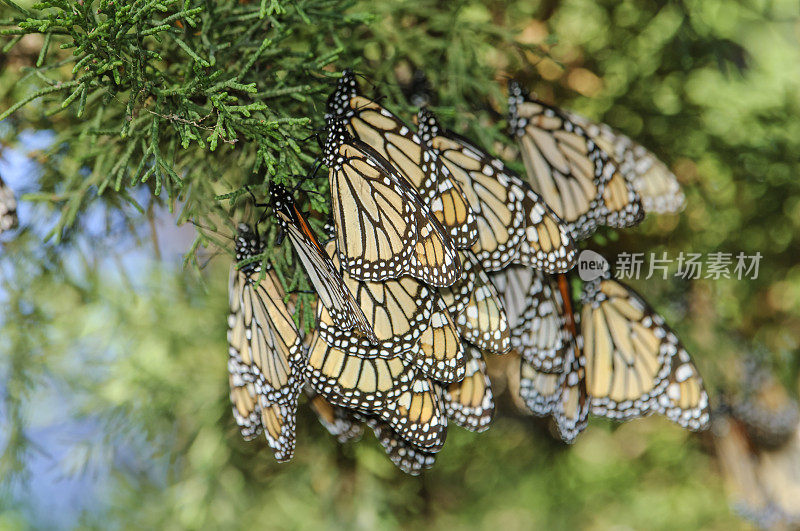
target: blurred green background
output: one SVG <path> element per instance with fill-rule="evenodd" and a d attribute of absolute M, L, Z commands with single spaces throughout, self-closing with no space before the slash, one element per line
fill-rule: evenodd
<path fill-rule="evenodd" d="M 553 441 L 544 422 L 520 414 L 504 394 L 491 430 L 477 436 L 453 426 L 435 467 L 422 478 L 407 478 L 390 463 L 370 433 L 357 443 L 339 446 L 301 405 L 297 454 L 290 464 L 277 465 L 263 442 L 242 442 L 229 411 L 225 352 L 227 255 L 216 257 L 201 271 L 183 267 L 181 258 L 192 243 L 193 229 L 175 230 L 173 216 L 156 200 L 149 223 L 112 202 L 81 205 L 85 212 L 68 242 L 42 244 L 58 208 L 41 196 L 19 208 L 23 228 L 0 246 L 0 528 L 356 528 L 617 529 L 734 528 L 747 526 L 733 511 L 713 450 L 712 435 L 695 436 L 656 416 L 622 425 L 594 420 L 572 448 Z M 687 209 L 678 216 L 649 216 L 642 226 L 624 233 L 600 233 L 590 245 L 600 250 L 666 253 L 759 252 L 763 255 L 758 280 L 651 280 L 632 283 L 680 335 L 704 377 L 713 401 L 738 385 L 737 359 L 760 350 L 781 381 L 796 397 L 800 332 L 800 43 L 800 8 L 794 0 L 739 0 L 631 1 L 545 0 L 505 2 L 399 2 L 345 6 L 348 11 L 373 15 L 335 36 L 347 57 L 362 57 L 358 69 L 380 80 L 406 81 L 415 67 L 425 67 L 452 128 L 469 131 L 500 152 L 500 128 L 480 132 L 481 124 L 504 121 L 503 84 L 510 74 L 521 78 L 544 99 L 610 124 L 654 151 L 677 175 L 687 194 Z M 47 175 L 37 161 L 64 124 L 50 119 L 33 109 L 0 123 L 2 175 L 18 193 L 39 193 L 38 175 Z M 0 112 L 18 99 L 27 55 L 17 47 L 0 57 Z M 392 105 L 404 105 L 397 85 L 379 85 Z M 481 80 L 467 77 L 476 67 L 490 74 Z M 477 92 L 487 96 L 479 102 L 464 97 Z M 0 3 L 0 19 L 13 11 Z M 336 70 L 349 66 L 344 59 L 333 64 Z"/>

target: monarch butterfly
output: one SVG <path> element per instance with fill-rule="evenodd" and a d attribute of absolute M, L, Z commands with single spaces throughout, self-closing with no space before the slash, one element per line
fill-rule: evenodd
<path fill-rule="evenodd" d="M 393 165 L 416 189 L 437 220 L 447 229 L 454 245 L 459 248 L 469 248 L 477 238 L 477 226 L 475 218 L 460 187 L 454 182 L 447 169 L 433 152 L 422 145 L 419 139 L 400 119 L 374 101 L 359 95 L 354 74 L 351 70 L 345 70 L 337 85 L 337 89 L 329 98 L 327 108 L 329 116 L 338 116 L 346 121 L 354 137 L 368 144 Z"/>
<path fill-rule="evenodd" d="M 529 304 L 534 315 L 545 313 L 537 307 L 541 302 L 559 311 L 557 323 L 564 332 L 559 336 L 550 336 L 557 340 L 564 339 L 561 344 L 556 344 L 548 348 L 556 350 L 552 358 L 562 358 L 552 364 L 561 367 L 563 372 L 554 374 L 540 371 L 526 358 L 521 356 L 520 364 L 520 396 L 532 412 L 540 416 L 552 414 L 562 440 L 571 444 L 587 425 L 591 399 L 588 395 L 585 376 L 585 361 L 581 351 L 582 341 L 578 328 L 578 320 L 573 312 L 565 275 L 558 275 L 558 286 L 551 286 L 545 276 L 535 272 L 543 281 L 539 284 L 543 289 L 548 288 L 551 297 L 548 301 L 536 296 L 534 287 L 532 290 L 532 299 Z M 521 320 L 517 326 L 523 325 Z"/>
<path fill-rule="evenodd" d="M 513 266 L 491 275 L 491 280 L 502 295 L 511 330 L 510 339 L 512 348 L 528 362 L 533 369 L 547 373 L 561 373 L 564 369 L 565 355 L 571 335 L 566 326 L 564 305 L 559 290 L 554 289 L 548 277 L 524 266 Z"/>
<path fill-rule="evenodd" d="M 497 354 L 503 354 L 511 348 L 508 320 L 503 304 L 494 286 L 487 275 L 468 253 L 464 254 L 466 261 L 472 262 L 471 268 L 474 272 L 473 287 L 468 301 L 464 309 L 457 314 L 456 321 L 461 336 L 467 341 L 485 351 Z"/>
<path fill-rule="evenodd" d="M 616 227 L 628 227 L 639 223 L 645 215 L 640 199 L 635 190 L 620 173 L 608 153 L 601 149 L 585 130 L 559 110 L 529 97 L 518 83 L 511 81 L 509 85 L 509 122 L 512 135 L 518 139 L 528 177 L 533 187 L 565 222 L 576 240 L 588 238 L 600 224 Z"/>
<path fill-rule="evenodd" d="M 5 231 L 10 230 L 16 227 L 18 222 L 16 209 L 17 207 L 16 201 L 12 190 L 5 185 L 4 181 L 0 177 L 0 235 Z"/>
<path fill-rule="evenodd" d="M 466 362 L 456 326 L 441 296 L 421 283 L 409 277 L 381 282 L 358 282 L 346 273 L 342 276 L 361 307 L 366 313 L 377 335 L 378 343 L 374 345 L 345 331 L 337 329 L 322 306 L 318 305 L 319 333 L 324 341 L 335 348 L 362 357 L 394 358 L 399 354 L 409 363 L 414 365 L 425 374 L 440 381 L 447 382 L 461 379 L 464 374 L 464 366 Z M 336 263 L 335 247 L 332 241 L 325 247 Z"/>
<path fill-rule="evenodd" d="M 491 382 L 486 371 L 486 366 L 480 350 L 468 344 L 466 347 L 469 359 L 466 366 L 466 374 L 461 381 L 452 383 L 444 388 L 444 403 L 447 416 L 460 426 L 471 431 L 480 432 L 485 431 L 489 427 L 494 411 L 494 403 Z"/>
<path fill-rule="evenodd" d="M 283 302 L 284 295 L 274 271 L 270 269 L 262 279 L 260 262 L 253 262 L 237 270 L 235 265 L 231 267 L 229 279 L 229 294 L 230 314 L 228 320 L 229 364 L 229 377 L 234 416 L 245 439 L 251 439 L 263 431 L 278 461 L 287 461 L 293 456 L 295 443 L 295 421 L 297 401 L 301 386 L 304 361 L 301 339 L 290 312 Z M 245 224 L 239 224 L 236 240 L 236 258 L 238 262 L 254 257 L 263 251 L 263 243 L 255 231 Z"/>
<path fill-rule="evenodd" d="M 603 150 L 612 155 L 620 165 L 620 171 L 631 184 L 640 197 L 645 212 L 664 213 L 676 213 L 682 210 L 685 205 L 685 196 L 675 175 L 655 155 L 639 144 L 605 124 L 593 122 L 582 116 L 567 111 L 567 116 L 575 123 L 581 126 L 587 133 Z"/>
<path fill-rule="evenodd" d="M 478 241 L 471 247 L 484 269 L 491 271 L 502 269 L 513 261 L 553 273 L 568 271 L 574 264 L 576 253 L 575 244 L 566 226 L 529 185 L 505 167 L 500 160 L 489 156 L 468 140 L 440 127 L 434 115 L 427 109 L 421 109 L 417 116 L 418 134 L 426 145 L 433 150 L 462 189 L 478 223 Z"/>
<path fill-rule="evenodd" d="M 612 279 L 607 275 L 585 284 L 582 299 L 583 306 L 582 325 L 586 354 L 587 388 L 592 398 L 592 409 L 594 414 L 623 419 L 641 415 L 649 409 L 660 413 L 685 428 L 696 430 L 706 429 L 709 421 L 708 399 L 701 377 L 682 344 L 660 316 L 632 289 Z M 652 398 L 648 404 L 640 403 L 648 393 Z M 639 381 L 633 382 L 632 377 L 637 377 Z"/>
<path fill-rule="evenodd" d="M 564 439 L 571 443 L 570 433 L 577 435 L 582 425 L 560 417 L 563 412 L 572 412 L 572 419 L 580 419 L 582 396 L 588 397 L 587 406 L 593 414 L 619 420 L 625 420 L 659 412 L 683 427 L 695 430 L 706 429 L 709 420 L 708 398 L 697 370 L 675 335 L 636 292 L 605 274 L 602 278 L 584 283 L 581 319 L 572 312 L 566 277 L 560 275 L 556 286 L 545 276 L 531 285 L 529 306 L 535 315 L 538 306 L 548 305 L 559 310 L 554 319 L 566 330 L 566 334 L 542 334 L 538 339 L 560 359 L 552 365 L 562 367 L 561 372 L 545 372 L 541 359 L 537 366 L 527 357 L 521 356 L 520 395 L 534 413 L 541 415 L 553 413 Z M 513 326 L 536 328 L 523 318 Z M 541 294 L 549 284 L 549 300 Z M 553 339 L 552 345 L 546 345 L 546 338 Z"/>
<path fill-rule="evenodd" d="M 461 271 L 456 251 L 448 235 L 413 188 L 393 166 L 375 150 L 365 143 L 352 137 L 344 121 L 337 117 L 330 117 L 327 122 L 328 135 L 323 151 L 323 159 L 329 170 L 329 178 L 332 201 L 332 213 L 341 263 L 351 276 L 359 280 L 380 281 L 409 275 L 433 286 L 447 286 L 455 282 Z"/>
<path fill-rule="evenodd" d="M 342 280 L 341 274 L 334 266 L 329 256 L 322 248 L 314 233 L 304 217 L 295 204 L 290 192 L 282 184 L 272 184 L 270 190 L 270 203 L 280 227 L 289 237 L 322 303 L 328 311 L 336 327 L 342 330 L 353 330 L 376 343 L 377 338 L 363 312 Z"/>

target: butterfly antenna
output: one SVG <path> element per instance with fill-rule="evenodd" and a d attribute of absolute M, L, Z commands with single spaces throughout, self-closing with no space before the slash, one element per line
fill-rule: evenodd
<path fill-rule="evenodd" d="M 358 72 L 352 71 L 355 76 L 361 78 L 365 81 L 375 89 L 379 88 L 378 87 L 377 83 L 372 79 L 366 75 L 360 72 Z"/>
<path fill-rule="evenodd" d="M 320 133 L 324 132 L 325 128 L 323 127 L 321 128 L 314 128 L 310 130 L 312 131 L 309 136 L 299 139 L 301 142 L 305 142 L 311 139 L 312 138 L 316 138 L 319 143 L 320 137 Z"/>
<path fill-rule="evenodd" d="M 209 256 L 208 257 L 203 264 L 198 263 L 198 267 L 202 270 L 206 268 L 211 261 L 212 260 L 217 256 L 221 254 L 222 252 L 221 250 L 217 250 Z"/>
<path fill-rule="evenodd" d="M 194 226 L 199 229 L 213 233 L 226 239 L 234 240 L 230 235 L 223 233 L 218 230 L 201 224 L 194 220 L 190 219 L 188 221 Z"/>
<path fill-rule="evenodd" d="M 309 179 L 313 179 L 318 172 L 322 164 L 322 160 L 318 159 L 312 171 L 301 178 L 296 184 L 292 190 L 292 196 L 297 190 L 301 189 L 300 187 Z M 296 173 L 293 177 L 299 176 Z M 312 193 L 317 193 L 316 191 Z"/>

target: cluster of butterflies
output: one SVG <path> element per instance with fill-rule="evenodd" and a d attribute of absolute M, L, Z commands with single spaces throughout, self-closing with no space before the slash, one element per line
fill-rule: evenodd
<path fill-rule="evenodd" d="M 295 449 L 295 421 L 299 397 L 303 393 L 325 427 L 342 442 L 358 437 L 368 425 L 395 464 L 411 475 L 430 467 L 444 444 L 449 421 L 476 433 L 487 429 L 494 413 L 494 399 L 484 357 L 515 356 L 513 381 L 519 397 L 533 415 L 552 416 L 564 441 L 571 442 L 586 426 L 589 413 L 622 421 L 659 412 L 684 427 L 699 431 L 709 424 L 708 398 L 697 370 L 676 336 L 638 294 L 607 274 L 584 285 L 580 315 L 574 310 L 567 273 L 575 265 L 579 241 L 589 238 L 599 226 L 630 227 L 640 222 L 646 210 L 672 213 L 681 209 L 684 199 L 674 176 L 646 149 L 608 128 L 533 99 L 515 82 L 509 86 L 510 125 L 527 170 L 527 181 L 469 140 L 443 128 L 429 108 L 419 109 L 413 129 L 377 102 L 360 94 L 353 72 L 345 71 L 328 101 L 323 161 L 329 172 L 333 226 L 328 243 L 320 243 L 287 187 L 272 183 L 269 203 L 282 233 L 288 236 L 318 295 L 316 329 L 305 337 L 293 322 L 294 302 L 283 290 L 275 271 L 252 259 L 266 250 L 256 228 L 240 224 L 236 242 L 236 261 L 230 273 L 229 373 L 234 416 L 246 440 L 263 432 L 278 461 L 290 460 Z"/>

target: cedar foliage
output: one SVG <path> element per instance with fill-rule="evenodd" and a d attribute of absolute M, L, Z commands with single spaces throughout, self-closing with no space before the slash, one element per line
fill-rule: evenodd
<path fill-rule="evenodd" d="M 42 190 L 27 198 L 53 202 L 62 214 L 50 233 L 56 243 L 67 235 L 89 203 L 99 199 L 114 204 L 128 202 L 144 214 L 132 191 L 146 185 L 151 200 L 181 209 L 176 220 L 233 233 L 235 219 L 258 218 L 253 212 L 239 212 L 255 193 L 261 199 L 272 181 L 293 185 L 308 174 L 320 152 L 316 139 L 323 138 L 325 101 L 341 69 L 349 66 L 368 73 L 368 83 L 387 90 L 395 104 L 404 102 L 392 65 L 377 60 L 387 52 L 410 59 L 412 65 L 432 72 L 434 82 L 442 81 L 443 103 L 466 110 L 490 96 L 501 97 L 497 85 L 487 83 L 495 73 L 485 59 L 495 50 L 512 60 L 538 48 L 513 41 L 518 31 L 466 13 L 455 26 L 450 16 L 458 6 L 406 2 L 392 3 L 372 13 L 348 0 L 304 0 L 289 2 L 132 1 L 105 0 L 96 2 L 43 1 L 28 9 L 17 7 L 12 17 L 3 20 L 0 34 L 10 38 L 3 51 L 11 52 L 24 36 L 44 36 L 34 64 L 26 65 L 10 106 L 0 114 L 1 119 L 21 113 L 47 119 L 60 134 L 48 156 Z M 288 268 L 290 251 L 269 257 L 289 289 L 308 289 L 301 268 Z M 321 174 L 304 185 L 323 194 L 310 197 L 310 207 L 323 221 L 327 210 L 327 179 Z M 201 230 L 191 253 L 214 236 Z M 269 243 L 274 241 L 275 228 L 267 218 L 265 225 Z M 364 60 L 366 44 L 370 44 L 374 61 Z M 397 24 L 412 31 L 382 31 Z M 470 37 L 458 47 L 459 36 Z M 448 68 L 438 66 L 454 57 Z"/>

